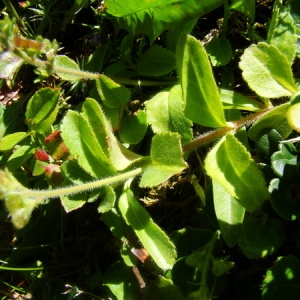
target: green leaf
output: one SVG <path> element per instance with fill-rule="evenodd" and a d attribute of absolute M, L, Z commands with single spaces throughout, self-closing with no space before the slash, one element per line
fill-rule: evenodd
<path fill-rule="evenodd" d="M 215 80 L 214 79 L 211 66 L 207 55 L 201 43 L 193 37 L 184 35 L 182 35 L 179 40 L 177 46 L 177 67 L 182 87 L 185 106 L 184 110 L 186 117 L 201 125 L 212 127 L 221 127 L 227 125 L 225 119 L 222 105 Z"/>
<path fill-rule="evenodd" d="M 110 158 L 110 163 L 118 170 L 123 170 L 131 165 L 136 162 L 143 158 L 123 146 L 116 138 L 112 131 L 111 127 L 106 118 L 105 115 L 100 106 L 95 99 L 87 98 L 84 103 L 82 107 L 83 112 L 82 114 L 89 124 L 94 135 L 106 156 Z"/>
<path fill-rule="evenodd" d="M 278 257 L 276 263 L 272 267 L 268 269 L 264 278 L 262 288 L 262 300 L 279 300 L 284 299 L 288 297 L 289 300 L 296 300 L 300 298 L 300 288 L 299 284 L 300 278 L 300 263 L 299 259 L 292 255 L 282 257 Z"/>
<path fill-rule="evenodd" d="M 300 204 L 298 200 L 293 197 L 296 193 L 292 188 L 290 184 L 283 180 L 277 179 L 279 178 L 275 178 L 271 180 L 269 187 L 269 191 L 271 196 L 270 200 L 273 208 L 279 216 L 285 220 L 289 221 L 293 221 L 300 216 Z"/>
<path fill-rule="evenodd" d="M 130 98 L 130 93 L 128 89 L 118 84 L 108 77 L 104 75 L 99 75 L 99 77 L 96 81 L 97 90 L 102 100 L 107 107 L 112 108 L 122 108 L 129 102 Z"/>
<path fill-rule="evenodd" d="M 105 2 L 105 3 L 107 7 L 107 13 L 108 13 L 116 17 L 121 17 L 139 12 L 148 9 L 158 7 L 160 7 L 164 5 L 176 2 L 180 2 L 183 0 L 155 0 L 145 1 L 135 0 L 125 3 L 123 1 L 117 0 L 111 1 L 113 0 L 109 0 Z"/>
<path fill-rule="evenodd" d="M 228 90 L 222 89 L 220 89 L 219 92 L 223 106 L 224 109 L 234 109 L 250 111 L 258 111 L 262 109 L 263 108 L 263 104 L 261 102 L 255 101 L 240 94 L 236 92 Z"/>
<path fill-rule="evenodd" d="M 299 178 L 298 172 L 297 171 L 298 159 L 297 155 L 297 151 L 294 145 L 290 143 L 284 143 L 279 144 L 279 149 L 280 150 L 274 153 L 273 154 L 271 158 L 272 168 L 277 175 L 286 180 L 294 180 L 298 178 Z"/>
<path fill-rule="evenodd" d="M 109 151 L 108 149 L 109 147 L 107 143 L 107 137 L 110 133 L 111 132 L 111 128 L 108 122 L 105 117 L 105 115 L 100 106 L 94 99 L 90 98 L 86 98 L 82 106 L 82 114 L 89 124 L 99 144 L 103 150 L 106 156 L 109 156 Z"/>
<path fill-rule="evenodd" d="M 16 132 L 11 134 L 10 134 L 0 139 L 0 151 L 8 151 L 10 150 L 21 141 L 27 137 L 28 135 L 28 133 L 24 132 Z"/>
<path fill-rule="evenodd" d="M 174 53 L 158 46 L 159 45 L 153 45 L 144 53 L 140 56 L 137 62 L 136 70 L 140 75 L 151 76 L 157 76 L 164 75 L 169 73 L 176 68 L 176 62 Z"/>
<path fill-rule="evenodd" d="M 145 297 L 148 297 L 145 299 L 152 299 L 161 300 L 165 299 L 180 300 L 185 300 L 186 298 L 182 296 L 178 287 L 178 286 L 175 285 L 171 279 L 168 279 L 161 276 L 159 276 L 153 283 L 152 285 L 147 287 L 144 289 L 144 293 Z"/>
<path fill-rule="evenodd" d="M 222 38 L 215 38 L 206 45 L 205 48 L 213 66 L 224 66 L 229 63 L 232 57 L 232 50 L 231 45 L 228 39 L 226 38 L 220 37 Z"/>
<path fill-rule="evenodd" d="M 34 152 L 35 152 L 35 148 L 32 148 L 34 147 L 28 145 L 24 145 L 15 150 L 11 156 L 9 158 L 6 165 L 7 167 L 10 171 L 14 171 L 22 166 L 28 159 L 32 157 Z"/>
<path fill-rule="evenodd" d="M 244 218 L 245 212 L 245 208 L 234 198 L 228 193 L 224 187 L 215 180 L 213 180 L 213 195 L 215 212 L 217 217 L 221 233 L 223 238 L 229 247 L 234 247 L 239 238 L 242 229 L 242 225 Z"/>
<path fill-rule="evenodd" d="M 256 92 L 259 96 L 269 98 L 277 98 L 286 96 L 290 96 L 296 92 L 297 92 L 297 87 L 294 82 L 291 68 L 287 58 L 274 46 L 261 42 L 256 45 L 254 44 L 247 48 L 241 58 L 239 65 L 242 70 L 242 76 L 248 84 L 250 88 Z"/>
<path fill-rule="evenodd" d="M 13 80 L 13 79 L 24 62 L 24 60 L 15 55 L 8 51 L 7 52 L 3 52 L 0 56 L 0 78 L 3 78 L 9 80 Z"/>
<path fill-rule="evenodd" d="M 122 261 L 118 261 L 113 263 L 111 267 L 107 270 L 103 277 L 103 284 L 109 287 L 109 288 L 115 297 L 114 299 L 120 300 L 129 299 L 136 299 L 140 296 L 141 291 L 140 287 L 132 270 L 133 269 L 129 267 Z"/>
<path fill-rule="evenodd" d="M 238 243 L 243 252 L 248 258 L 253 259 L 259 259 L 265 257 L 265 256 L 274 254 L 280 247 L 284 241 L 286 236 L 285 227 L 284 222 L 283 224 L 279 218 L 270 217 L 266 220 L 263 221 L 255 216 L 254 215 L 246 214 L 244 220 L 243 229 Z"/>
<path fill-rule="evenodd" d="M 194 20 L 208 13 L 218 7 L 223 5 L 224 1 L 220 0 L 200 1 L 196 0 L 182 1 L 171 1 L 174 3 L 169 3 L 155 7 L 151 4 L 156 4 L 156 1 L 139 1 L 138 7 L 145 6 L 143 7 L 151 6 L 152 7 L 138 11 L 134 7 L 135 13 L 129 14 L 123 13 L 123 6 L 125 5 L 123 0 L 119 0 L 113 1 L 112 0 L 105 2 L 109 9 L 111 5 L 117 5 L 116 12 L 111 11 L 112 14 L 121 14 L 125 17 L 113 19 L 117 31 L 123 28 L 134 35 L 145 34 L 149 36 L 151 44 L 163 31 L 170 29 L 174 30 L 192 20 Z M 166 3 L 165 1 L 160 3 Z M 128 3 L 126 2 L 126 7 Z"/>
<path fill-rule="evenodd" d="M 55 120 L 58 112 L 58 103 L 60 91 L 56 89 L 46 88 L 42 88 L 35 93 L 30 99 L 27 106 L 26 111 L 26 115 L 25 113 L 27 123 L 31 129 L 39 132 L 43 132 L 48 129 Z"/>
<path fill-rule="evenodd" d="M 172 176 L 180 172 L 188 166 L 182 158 L 183 155 L 180 143 L 180 136 L 176 133 L 158 133 L 153 138 L 151 147 L 150 151 L 150 155 L 152 163 L 146 167 L 145 171 L 141 178 L 140 185 L 142 187 L 151 187 L 159 184 L 165 181 Z"/>
<path fill-rule="evenodd" d="M 72 70 L 76 71 L 80 71 L 80 69 L 76 62 L 64 55 L 58 55 L 55 57 L 54 64 L 54 68 L 56 72 L 56 73 L 61 79 L 69 81 L 76 81 L 80 79 L 81 77 L 77 75 L 71 73 Z M 64 69 L 65 67 L 65 71 Z M 70 70 L 71 68 L 71 72 Z"/>
<path fill-rule="evenodd" d="M 177 86 L 172 87 L 156 94 L 153 98 L 145 102 L 148 123 L 151 125 L 152 129 L 155 133 L 170 132 L 177 132 L 181 135 L 181 139 L 183 144 L 187 143 L 191 141 L 193 137 L 192 128 L 191 130 L 192 122 L 186 118 L 183 112 L 183 106 L 182 91 L 180 85 L 175 85 Z"/>
<path fill-rule="evenodd" d="M 295 32 L 294 20 L 290 14 L 287 7 L 282 5 L 279 0 L 276 0 L 275 3 L 272 15 L 272 18 L 270 23 L 268 32 L 267 41 L 270 45 L 274 45 L 281 53 L 285 55 L 290 64 L 292 64 L 295 57 L 296 51 L 296 44 L 297 38 Z"/>
<path fill-rule="evenodd" d="M 298 132 L 300 132 L 300 122 L 299 117 L 300 107 L 300 103 L 298 102 L 299 103 L 292 104 L 289 108 L 287 112 L 286 117 L 288 123 L 291 128 Z"/>
<path fill-rule="evenodd" d="M 39 205 L 41 201 L 42 200 L 30 199 L 21 195 L 23 194 L 17 194 L 15 195 L 9 195 L 6 200 L 5 203 L 6 206 L 11 215 L 12 221 L 12 222 L 17 229 L 20 229 L 24 227 L 28 222 L 35 207 Z"/>
<path fill-rule="evenodd" d="M 255 145 L 255 149 L 260 161 L 261 162 L 270 165 L 271 161 L 271 156 L 274 152 L 278 151 L 278 146 L 279 142 L 283 140 L 282 136 L 274 129 L 266 128 L 265 130 L 261 132 L 261 134 L 260 138 L 256 141 Z"/>
<path fill-rule="evenodd" d="M 103 213 L 107 212 L 113 208 L 116 201 L 116 195 L 113 187 L 109 186 L 107 186 L 102 189 L 101 190 L 100 195 L 101 199 L 101 203 L 99 204 L 98 209 L 97 209 L 99 213 Z"/>
<path fill-rule="evenodd" d="M 136 144 L 140 142 L 143 138 L 147 130 L 148 125 L 147 121 L 147 117 L 145 112 L 141 110 L 140 109 L 137 113 L 129 115 L 124 116 L 121 120 L 119 131 L 119 136 L 121 140 L 125 143 L 132 144 Z"/>
<path fill-rule="evenodd" d="M 70 152 L 78 161 L 82 168 L 93 176 L 99 178 L 111 175 L 116 174 L 115 168 L 113 166 L 109 158 L 105 154 L 94 133 L 88 122 L 84 116 L 76 112 L 69 110 L 62 123 L 61 128 L 62 132 L 61 135 Z"/>
<path fill-rule="evenodd" d="M 155 224 L 146 210 L 139 204 L 137 199 L 134 196 L 131 190 L 126 186 L 119 200 L 119 208 L 123 217 L 128 225 L 132 227 L 141 242 L 157 265 L 162 269 L 171 269 L 175 262 L 176 254 L 175 246 L 173 244 L 164 232 Z"/>
<path fill-rule="evenodd" d="M 221 259 L 215 259 L 213 262 L 212 271 L 215 276 L 220 276 L 227 272 L 234 267 L 234 262 L 228 261 Z"/>
<path fill-rule="evenodd" d="M 255 16 L 255 11 L 256 1 L 254 0 L 234 0 L 232 1 L 231 2 L 231 9 L 236 10 L 250 18 L 253 23 Z"/>
<path fill-rule="evenodd" d="M 64 186 L 77 185 L 83 184 L 83 183 L 92 181 L 94 178 L 83 170 L 76 161 L 67 161 L 62 164 L 61 169 L 63 173 L 65 179 L 63 183 Z M 71 195 L 60 196 L 61 203 L 63 207 L 67 213 L 77 209 L 83 206 L 87 201 L 89 197 L 90 192 L 79 193 L 81 194 Z"/>
<path fill-rule="evenodd" d="M 268 190 L 266 186 L 265 181 L 261 173 L 258 169 L 254 161 L 251 157 L 250 154 L 242 144 L 231 134 L 228 134 L 223 137 L 207 156 L 205 163 L 205 167 L 208 174 L 210 176 L 221 184 L 231 196 L 236 198 L 240 203 L 243 206 L 250 212 L 257 210 L 269 196 Z"/>
<path fill-rule="evenodd" d="M 276 130 L 284 139 L 288 137 L 292 131 L 290 127 L 287 122 L 286 115 L 287 112 L 290 106 L 289 102 L 284 104 L 279 106 L 273 109 L 269 112 L 267 113 L 257 121 L 255 123 L 249 130 L 248 133 L 249 138 L 254 141 L 257 141 L 265 131 L 266 128 L 271 128 L 276 129 Z"/>

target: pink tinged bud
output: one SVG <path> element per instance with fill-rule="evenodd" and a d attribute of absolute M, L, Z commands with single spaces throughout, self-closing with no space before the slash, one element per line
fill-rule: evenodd
<path fill-rule="evenodd" d="M 45 175 L 49 183 L 53 186 L 60 186 L 63 180 L 63 176 L 61 172 L 60 166 L 55 164 L 49 164 L 45 169 Z"/>
<path fill-rule="evenodd" d="M 45 150 L 41 149 L 36 149 L 34 155 L 35 158 L 40 161 L 46 161 L 44 162 L 50 161 L 50 157 L 46 152 Z"/>
<path fill-rule="evenodd" d="M 52 158 L 56 160 L 60 159 L 68 153 L 69 151 L 65 144 L 64 143 L 62 138 L 60 134 L 62 132 L 60 131 L 56 131 L 54 132 L 44 139 L 45 146 L 47 147 L 48 152 L 51 156 Z"/>

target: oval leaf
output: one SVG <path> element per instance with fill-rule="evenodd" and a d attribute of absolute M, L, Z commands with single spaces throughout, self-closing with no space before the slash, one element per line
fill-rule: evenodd
<path fill-rule="evenodd" d="M 287 112 L 290 106 L 289 102 L 284 104 L 279 106 L 271 110 L 262 117 L 257 121 L 255 123 L 249 130 L 248 133 L 249 138 L 253 140 L 253 141 L 257 141 L 261 136 L 261 135 L 265 133 L 266 128 L 275 129 L 283 138 L 287 138 L 290 134 L 292 130 L 288 124 L 286 117 Z"/>
<path fill-rule="evenodd" d="M 178 72 L 180 77 L 185 105 L 184 109 L 186 117 L 201 125 L 212 127 L 221 127 L 227 125 L 225 119 L 222 105 L 215 80 L 214 79 L 212 69 L 207 55 L 201 43 L 193 37 L 182 34 L 177 45 L 177 51 L 176 55 Z"/>
<path fill-rule="evenodd" d="M 180 136 L 176 133 L 162 133 L 160 134 L 156 134 L 153 139 L 150 151 L 150 155 L 152 162 L 145 170 L 140 183 L 140 187 L 151 187 L 159 184 L 165 181 L 172 176 L 180 172 L 188 166 L 182 158 L 183 155 L 180 143 Z"/>
<path fill-rule="evenodd" d="M 104 102 L 107 107 L 112 108 L 121 108 L 125 106 L 123 105 L 126 105 L 130 99 L 130 93 L 128 89 L 118 84 L 108 77 L 104 75 L 99 75 L 99 77 L 96 81 L 97 90 L 103 102 Z"/>
<path fill-rule="evenodd" d="M 137 71 L 140 75 L 151 76 L 158 76 L 167 74 L 174 70 L 176 66 L 176 62 L 174 53 L 158 46 L 159 45 L 154 45 L 148 50 L 142 54 L 137 63 Z"/>
<path fill-rule="evenodd" d="M 256 92 L 259 96 L 269 98 L 277 98 L 286 96 L 290 96 L 296 92 L 297 92 L 297 87 L 294 82 L 292 71 L 290 67 L 290 64 L 285 56 L 274 46 L 261 42 L 256 45 L 252 45 L 246 49 L 242 57 L 239 65 L 243 72 L 242 73 L 243 77 L 251 89 Z"/>
<path fill-rule="evenodd" d="M 42 88 L 34 94 L 34 96 L 30 98 L 26 110 L 26 121 L 32 130 L 43 131 L 46 127 L 51 125 L 55 120 L 58 110 L 57 106 L 60 92 L 56 89 L 46 88 Z"/>
<path fill-rule="evenodd" d="M 136 144 L 140 142 L 143 138 L 146 132 L 148 127 L 146 114 L 145 112 L 140 110 L 137 114 L 128 115 L 123 117 L 121 120 L 119 132 L 120 139 L 125 143 L 132 144 Z"/>
<path fill-rule="evenodd" d="M 222 187 L 217 181 L 213 180 L 213 195 L 214 205 L 215 211 L 223 238 L 229 247 L 233 247 L 238 240 L 242 229 L 242 225 L 246 209 Z"/>
<path fill-rule="evenodd" d="M 271 217 L 264 221 L 254 215 L 246 214 L 243 225 L 243 230 L 240 237 L 238 244 L 241 249 L 246 256 L 251 259 L 259 259 L 272 254 L 278 250 L 284 241 L 286 236 L 285 227 L 284 223 L 278 218 Z"/>
<path fill-rule="evenodd" d="M 80 71 L 80 69 L 76 62 L 64 55 L 59 55 L 55 57 L 54 64 L 54 68 L 56 72 L 56 73 L 61 79 L 69 81 L 76 81 L 78 80 L 82 77 L 77 75 L 72 74 L 72 71 Z"/>
<path fill-rule="evenodd" d="M 8 135 L 0 139 L 0 151 L 6 151 L 10 150 L 17 144 L 28 136 L 28 133 L 24 132 L 17 132 Z"/>
<path fill-rule="evenodd" d="M 132 227 L 138 237 L 143 245 L 149 253 L 157 265 L 162 269 L 171 269 L 175 262 L 176 254 L 175 246 L 173 244 L 167 236 L 153 221 L 148 213 L 138 202 L 129 188 L 125 188 L 119 200 L 119 208 L 123 217 L 128 225 Z"/>
<path fill-rule="evenodd" d="M 257 167 L 249 152 L 246 149 L 233 135 L 229 134 L 222 138 L 207 156 L 205 163 L 205 167 L 208 174 L 210 176 L 221 184 L 231 196 L 236 198 L 240 203 L 243 206 L 250 212 L 257 210 L 269 196 L 268 190 L 265 183 L 263 176 Z"/>
<path fill-rule="evenodd" d="M 110 160 L 105 154 L 95 135 L 90 126 L 88 122 L 83 116 L 76 112 L 69 110 L 63 121 L 61 128 L 62 132 L 61 135 L 70 152 L 78 161 L 81 167 L 89 173 L 95 177 L 103 177 L 111 175 L 117 173 L 112 165 Z"/>
<path fill-rule="evenodd" d="M 291 65 L 296 53 L 296 44 L 297 38 L 295 32 L 294 20 L 293 19 L 289 12 L 289 8 L 278 1 L 275 1 L 275 5 L 273 10 L 272 17 L 269 27 L 267 39 L 268 43 L 277 47 L 280 52 L 285 55 Z"/>

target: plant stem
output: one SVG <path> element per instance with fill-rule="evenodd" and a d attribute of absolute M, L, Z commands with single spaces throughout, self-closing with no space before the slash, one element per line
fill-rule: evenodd
<path fill-rule="evenodd" d="M 15 8 L 11 2 L 12 1 L 7 0 L 3 0 L 3 2 L 5 5 L 8 11 L 13 15 L 16 20 L 16 22 L 19 28 L 23 35 L 27 36 L 29 35 L 28 31 L 26 27 L 22 21 L 22 20 L 19 16 Z"/>
<path fill-rule="evenodd" d="M 271 110 L 274 108 L 269 108 L 271 109 L 264 110 L 248 116 L 240 120 L 230 122 L 231 127 L 226 127 L 217 129 L 213 131 L 210 131 L 198 137 L 192 141 L 186 144 L 182 147 L 184 153 L 187 153 L 196 149 L 217 139 L 222 137 L 226 134 L 230 132 L 237 132 L 241 127 L 249 125 L 253 123 L 262 117 Z"/>
<path fill-rule="evenodd" d="M 50 190 L 23 190 L 19 192 L 15 192 L 12 194 L 20 194 L 23 196 L 33 199 L 41 198 L 42 199 L 54 198 L 59 197 L 64 195 L 68 195 L 81 193 L 86 191 L 90 191 L 107 185 L 111 185 L 120 182 L 124 181 L 130 178 L 138 175 L 142 173 L 142 168 L 139 168 L 111 177 L 97 180 L 77 185 Z"/>

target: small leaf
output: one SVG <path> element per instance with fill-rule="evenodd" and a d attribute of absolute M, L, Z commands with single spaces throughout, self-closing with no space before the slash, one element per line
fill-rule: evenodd
<path fill-rule="evenodd" d="M 286 181 L 278 179 L 277 177 L 270 181 L 269 190 L 271 196 L 270 200 L 273 208 L 279 216 L 285 220 L 289 221 L 293 221 L 300 216 L 299 210 L 300 212 L 300 204 L 293 196 L 293 191 L 291 185 L 286 182 Z"/>
<path fill-rule="evenodd" d="M 97 90 L 102 100 L 107 107 L 112 108 L 122 108 L 129 102 L 130 98 L 130 93 L 128 89 L 118 84 L 108 77 L 104 75 L 101 74 L 97 80 L 96 81 Z"/>
<path fill-rule="evenodd" d="M 215 276 L 220 276 L 227 272 L 234 267 L 234 262 L 224 260 L 220 259 L 215 259 L 213 262 L 212 271 Z"/>
<path fill-rule="evenodd" d="M 59 94 L 60 94 L 59 90 L 48 88 L 42 88 L 35 93 L 30 99 L 28 103 L 25 116 L 26 116 L 26 121 L 31 129 L 40 132 L 42 132 L 54 122 L 58 112 L 58 108 L 57 106 L 59 98 Z"/>
<path fill-rule="evenodd" d="M 236 10 L 243 14 L 249 18 L 250 18 L 253 23 L 255 16 L 255 11 L 256 1 L 254 0 L 234 0 L 232 1 L 231 2 L 231 9 Z"/>
<path fill-rule="evenodd" d="M 224 109 L 234 109 L 250 111 L 258 111 L 262 109 L 263 104 L 257 101 L 254 101 L 236 92 L 228 90 L 222 89 L 219 90 L 219 91 L 221 99 L 223 106 Z"/>
<path fill-rule="evenodd" d="M 290 127 L 298 132 L 300 132 L 300 122 L 299 118 L 300 108 L 300 103 L 296 103 L 296 104 L 291 105 L 288 110 L 286 115 L 287 121 Z"/>
<path fill-rule="evenodd" d="M 266 128 L 265 130 L 260 133 L 262 134 L 260 137 L 256 142 L 255 145 L 255 149 L 258 156 L 261 162 L 270 165 L 271 161 L 271 156 L 274 152 L 278 151 L 278 146 L 279 142 L 283 140 L 282 136 L 274 129 Z"/>
<path fill-rule="evenodd" d="M 70 152 L 78 161 L 82 168 L 95 177 L 99 177 L 99 178 L 115 174 L 116 172 L 109 158 L 105 154 L 94 133 L 87 120 L 80 114 L 76 112 L 69 110 L 62 123 L 61 128 L 62 132 L 61 135 Z"/>
<path fill-rule="evenodd" d="M 266 221 L 262 222 L 262 220 L 253 215 L 246 214 L 244 220 L 243 229 L 238 243 L 244 254 L 250 259 L 259 259 L 265 257 L 265 256 L 274 254 L 280 247 L 284 241 L 286 237 L 285 227 L 281 220 L 273 217 L 269 217 Z"/>
<path fill-rule="evenodd" d="M 80 79 L 82 77 L 71 73 L 73 72 L 71 71 L 80 71 L 80 69 L 76 62 L 64 55 L 58 55 L 55 57 L 54 64 L 54 68 L 56 71 L 56 73 L 61 79 L 69 81 L 76 81 Z"/>
<path fill-rule="evenodd" d="M 123 170 L 131 165 L 136 162 L 142 159 L 142 157 L 131 151 L 123 146 L 116 138 L 106 117 L 99 104 L 95 100 L 91 98 L 87 98 L 84 103 L 82 107 L 83 115 L 89 124 L 99 144 L 102 148 L 106 156 L 110 158 L 110 163 L 118 170 Z"/>
<path fill-rule="evenodd" d="M 243 72 L 242 73 L 243 77 L 251 89 L 255 91 L 259 96 L 269 98 L 277 98 L 286 96 L 290 96 L 296 92 L 297 92 L 297 87 L 294 82 L 291 68 L 287 58 L 274 46 L 261 42 L 256 45 L 253 44 L 247 48 L 241 58 L 240 64 L 239 65 Z"/>
<path fill-rule="evenodd" d="M 23 194 L 30 191 L 22 185 L 12 176 L 10 172 L 6 171 L 0 171 L 0 199 L 5 199 L 5 204 L 7 208 L 11 215 L 14 226 L 18 229 L 23 228 L 28 222 L 30 218 L 31 214 L 33 210 L 42 200 L 31 199 L 22 195 Z"/>
<path fill-rule="evenodd" d="M 103 213 L 107 212 L 113 208 L 116 201 L 116 195 L 114 190 L 113 187 L 109 186 L 107 186 L 102 189 L 101 188 L 100 195 L 101 201 L 97 209 L 99 213 Z"/>
<path fill-rule="evenodd" d="M 261 173 L 258 169 L 254 161 L 251 157 L 250 154 L 242 144 L 231 134 L 228 134 L 224 137 L 223 137 L 207 156 L 205 163 L 205 167 L 208 174 L 210 176 L 221 184 L 231 196 L 236 198 L 242 206 L 244 206 L 248 211 L 252 212 L 259 208 L 262 204 L 269 196 L 265 181 Z"/>
<path fill-rule="evenodd" d="M 178 132 L 181 136 L 182 142 L 183 144 L 187 143 L 191 141 L 193 136 L 192 129 L 191 130 L 192 122 L 187 118 L 186 118 L 183 112 L 183 106 L 182 91 L 180 85 L 175 86 L 158 93 L 151 99 L 145 102 L 147 116 L 148 122 L 151 125 L 152 129 L 155 133 L 170 132 Z"/>
<path fill-rule="evenodd" d="M 288 295 L 289 300 L 296 300 L 300 298 L 300 289 L 299 285 L 300 277 L 300 263 L 299 259 L 292 255 L 280 257 L 279 256 L 276 262 L 271 268 L 267 269 L 266 275 L 264 278 L 262 288 L 262 300 L 274 300 L 285 299 Z"/>
<path fill-rule="evenodd" d="M 153 221 L 148 213 L 138 202 L 129 188 L 125 188 L 119 200 L 119 208 L 123 217 L 128 225 L 132 227 L 138 237 L 143 245 L 149 253 L 157 265 L 162 269 L 171 269 L 175 262 L 176 254 L 175 247 L 167 236 Z"/>
<path fill-rule="evenodd" d="M 126 299 L 137 299 L 140 294 L 140 287 L 133 272 L 132 273 L 132 268 L 128 267 L 123 261 L 117 261 L 110 266 L 110 267 L 105 273 L 103 277 L 103 284 L 107 286 L 111 291 L 115 297 L 113 299 L 121 300 Z"/>
<path fill-rule="evenodd" d="M 153 8 L 172 3 L 177 2 L 179 1 L 177 0 L 163 0 L 145 1 L 135 0 L 128 2 L 130 3 L 125 3 L 119 0 L 115 1 L 109 0 L 104 3 L 108 6 L 107 12 L 112 15 L 116 17 L 120 17 L 136 13 L 142 10 L 147 10 L 145 9 Z"/>
<path fill-rule="evenodd" d="M 162 276 L 158 276 L 154 282 L 152 284 L 150 288 L 150 286 L 144 289 L 144 293 L 145 297 L 148 297 L 145 299 L 153 299 L 160 300 L 164 299 L 181 300 L 186 300 L 186 297 L 183 297 L 180 291 L 178 286 L 173 283 L 173 281 Z"/>
<path fill-rule="evenodd" d="M 76 161 L 67 161 L 62 164 L 61 169 L 63 173 L 64 179 L 63 185 L 66 186 L 83 184 L 83 183 L 92 181 L 94 178 L 89 174 L 84 171 Z M 67 213 L 77 209 L 83 206 L 87 201 L 91 192 L 86 192 L 73 195 L 65 195 L 60 197 L 61 203 L 64 209 Z"/>
<path fill-rule="evenodd" d="M 9 158 L 7 162 L 7 167 L 10 171 L 14 171 L 22 166 L 27 160 L 33 156 L 35 149 L 31 146 L 27 145 L 23 145 L 14 151 L 12 155 Z"/>
<path fill-rule="evenodd" d="M 253 140 L 253 141 L 257 141 L 265 131 L 266 128 L 271 128 L 276 129 L 276 130 L 284 139 L 288 137 L 292 131 L 290 127 L 287 122 L 286 115 L 287 112 L 290 106 L 289 102 L 279 106 L 273 109 L 269 112 L 267 113 L 257 121 L 255 123 L 249 130 L 248 133 L 249 138 Z"/>
<path fill-rule="evenodd" d="M 213 66 L 224 66 L 229 63 L 232 57 L 232 50 L 231 45 L 228 39 L 224 38 L 213 38 L 205 47 L 206 51 L 210 58 Z"/>
<path fill-rule="evenodd" d="M 140 182 L 140 187 L 151 187 L 159 184 L 165 181 L 172 176 L 180 172 L 188 166 L 182 158 L 183 155 L 180 143 L 179 136 L 177 133 L 162 133 L 160 134 L 156 134 L 153 139 L 150 151 L 150 155 L 152 163 L 146 168 Z"/>
<path fill-rule="evenodd" d="M 144 53 L 138 59 L 136 68 L 138 73 L 141 75 L 150 76 L 157 76 L 164 75 L 169 73 L 176 68 L 176 62 L 174 53 L 158 46 L 159 45 L 153 45 Z"/>
<path fill-rule="evenodd" d="M 82 106 L 82 114 L 89 124 L 99 144 L 103 150 L 106 156 L 109 156 L 109 151 L 108 149 L 109 147 L 107 143 L 107 137 L 111 131 L 111 128 L 108 122 L 105 117 L 105 115 L 100 106 L 94 99 L 90 98 L 86 98 Z"/>
<path fill-rule="evenodd" d="M 137 114 L 128 115 L 124 116 L 121 120 L 120 127 L 118 132 L 119 132 L 120 139 L 125 143 L 132 144 L 136 144 L 140 142 L 143 138 L 147 130 L 148 125 L 147 120 L 146 113 L 141 110 L 136 113 Z"/>
<path fill-rule="evenodd" d="M 193 37 L 184 35 L 182 35 L 179 40 L 177 46 L 177 67 L 182 87 L 185 106 L 184 110 L 186 117 L 201 125 L 213 127 L 221 127 L 227 125 L 225 119 L 222 105 L 215 80 L 214 79 L 212 69 L 207 55 L 201 43 Z"/>
<path fill-rule="evenodd" d="M 242 228 L 245 212 L 245 208 L 234 198 L 215 180 L 213 180 L 213 193 L 214 205 L 215 211 L 223 238 L 228 246 L 230 247 L 234 247 L 239 238 Z"/>
<path fill-rule="evenodd" d="M 273 153 L 272 158 L 271 156 L 272 168 L 275 173 L 283 179 L 288 180 L 294 180 L 298 178 L 299 178 L 299 176 L 297 170 L 298 159 L 297 155 L 297 151 L 294 145 L 290 143 L 284 143 L 279 144 L 279 151 Z"/>
<path fill-rule="evenodd" d="M 0 78 L 3 78 L 9 80 L 13 80 L 13 79 L 24 62 L 23 59 L 22 59 L 8 51 L 7 52 L 3 52 L 0 56 Z"/>
<path fill-rule="evenodd" d="M 16 132 L 11 134 L 10 134 L 0 139 L 0 151 L 8 151 L 10 150 L 21 141 L 27 137 L 28 135 L 28 133 L 24 132 Z"/>
<path fill-rule="evenodd" d="M 281 53 L 285 55 L 291 65 L 293 61 L 296 53 L 296 43 L 297 39 L 295 31 L 294 21 L 289 12 L 287 7 L 283 5 L 280 1 L 276 0 L 275 3 L 270 24 L 269 23 L 269 28 L 268 32 L 267 41 L 270 45 L 274 45 Z"/>
<path fill-rule="evenodd" d="M 13 194 L 8 196 L 5 202 L 7 208 L 11 215 L 12 221 L 12 222 L 17 229 L 20 229 L 24 227 L 28 222 L 35 207 L 39 205 L 41 201 L 42 200 L 30 199 L 21 195 L 23 194 Z"/>

